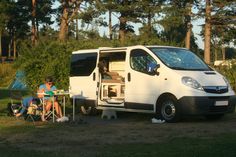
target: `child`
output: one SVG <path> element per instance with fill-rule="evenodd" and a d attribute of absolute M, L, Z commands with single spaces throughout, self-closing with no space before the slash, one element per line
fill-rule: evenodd
<path fill-rule="evenodd" d="M 26 112 L 28 108 L 31 103 L 38 104 L 38 100 L 35 98 L 31 96 L 29 97 L 27 97 L 22 100 L 22 107 L 19 113 L 15 114 L 16 117 L 20 117 L 21 116 Z"/>

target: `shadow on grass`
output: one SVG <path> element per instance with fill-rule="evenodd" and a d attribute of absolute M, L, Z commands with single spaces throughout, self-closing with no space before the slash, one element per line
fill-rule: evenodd
<path fill-rule="evenodd" d="M 23 97 L 24 96 L 26 95 L 30 93 L 29 92 L 28 90 L 11 90 L 4 88 L 0 88 L 0 100 L 7 99 L 11 98 L 12 93 L 21 93 Z"/>
<path fill-rule="evenodd" d="M 8 89 L 1 89 L 0 87 L 0 100 L 5 99 L 10 97 L 10 93 Z"/>

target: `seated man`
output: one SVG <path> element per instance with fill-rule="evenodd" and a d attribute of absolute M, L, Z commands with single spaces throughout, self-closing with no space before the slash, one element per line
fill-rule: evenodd
<path fill-rule="evenodd" d="M 27 110 L 31 103 L 35 104 L 39 104 L 39 100 L 36 98 L 29 96 L 31 97 L 27 97 L 22 100 L 22 107 L 19 113 L 16 113 L 15 116 L 18 117 L 22 116 Z"/>
<path fill-rule="evenodd" d="M 107 66 L 107 62 L 105 60 L 101 60 L 98 64 L 99 71 L 101 75 L 102 79 L 111 79 L 111 78 L 107 73 L 108 71 Z"/>
<path fill-rule="evenodd" d="M 54 100 L 54 105 L 56 112 L 58 118 L 61 118 L 62 116 L 62 111 L 60 106 L 56 99 L 53 100 L 54 97 L 51 97 L 51 93 L 52 93 L 57 89 L 53 84 L 53 79 L 51 77 L 47 77 L 45 80 L 45 84 L 43 84 L 39 86 L 38 95 L 39 98 L 43 98 L 45 101 L 46 105 L 44 109 L 44 112 L 42 116 L 42 121 L 45 121 L 45 117 L 44 117 L 47 112 L 52 108 L 52 103 Z M 49 95 L 45 95 L 45 93 L 49 93 Z"/>
<path fill-rule="evenodd" d="M 107 66 L 107 62 L 104 60 L 103 60 L 99 62 L 98 65 L 99 71 L 101 75 L 101 79 L 104 80 L 105 80 L 108 82 L 117 82 L 119 83 L 124 82 L 124 78 L 120 76 L 119 75 L 117 72 L 109 72 Z M 112 81 L 108 81 L 109 80 L 114 80 Z"/>

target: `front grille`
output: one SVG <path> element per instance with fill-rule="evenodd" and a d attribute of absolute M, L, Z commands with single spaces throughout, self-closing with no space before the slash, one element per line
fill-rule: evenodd
<path fill-rule="evenodd" d="M 218 112 L 226 112 L 228 110 L 228 106 L 212 106 L 209 108 L 209 112 L 215 113 Z"/>
<path fill-rule="evenodd" d="M 228 92 L 228 87 L 226 86 L 203 86 L 204 91 L 208 93 L 215 93 L 219 94 Z"/>

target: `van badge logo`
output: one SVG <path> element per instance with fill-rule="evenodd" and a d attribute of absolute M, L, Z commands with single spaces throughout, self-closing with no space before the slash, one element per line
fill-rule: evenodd
<path fill-rule="evenodd" d="M 220 92 L 221 88 L 218 86 L 216 86 L 216 91 L 219 92 Z"/>

